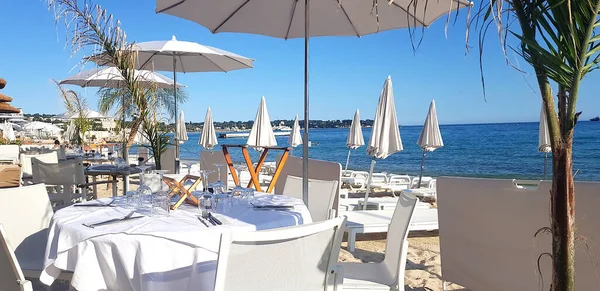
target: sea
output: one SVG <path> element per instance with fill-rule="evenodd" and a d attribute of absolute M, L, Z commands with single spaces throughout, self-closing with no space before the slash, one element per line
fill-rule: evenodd
<path fill-rule="evenodd" d="M 538 152 L 538 122 L 524 123 L 472 124 L 460 125 L 441 125 L 440 129 L 445 146 L 427 154 L 424 171 L 424 176 L 452 176 L 527 179 L 542 179 L 544 175 L 544 153 Z M 600 122 L 581 121 L 576 126 L 574 136 L 573 165 L 576 180 L 593 181 L 600 181 Z M 385 159 L 376 159 L 375 172 L 382 172 L 400 174 L 419 175 L 422 158 L 422 150 L 416 143 L 423 126 L 401 126 L 400 131 L 404 150 L 391 155 Z M 332 128 L 330 129 L 310 129 L 309 136 L 312 145 L 309 149 L 309 158 L 337 162 L 345 166 L 348 150 L 345 145 L 349 128 Z M 188 133 L 189 140 L 181 145 L 180 154 L 182 160 L 198 160 L 201 148 L 198 144 L 200 133 Z M 348 169 L 368 171 L 372 158 L 366 154 L 366 145 L 355 150 L 350 150 L 350 161 Z M 246 138 L 219 138 L 219 144 L 245 144 Z M 242 152 L 232 148 L 230 152 L 234 163 L 243 163 Z M 302 157 L 302 145 L 291 150 L 291 156 Z M 287 146 L 287 136 L 277 136 L 277 141 L 280 146 Z M 366 144 L 371 134 L 371 128 L 362 128 Z M 551 154 L 548 158 L 548 174 L 547 178 L 551 178 Z M 250 150 L 253 160 L 258 160 L 258 151 Z M 267 161 L 275 161 L 276 153 L 272 153 Z M 220 145 L 213 151 L 221 151 Z"/>

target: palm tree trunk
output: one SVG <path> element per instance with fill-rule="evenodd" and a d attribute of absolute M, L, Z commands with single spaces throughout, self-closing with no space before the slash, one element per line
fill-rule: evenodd
<path fill-rule="evenodd" d="M 139 117 L 133 121 L 127 142 L 127 148 L 131 147 L 131 145 L 132 145 L 136 135 L 143 120 L 143 118 L 141 117 Z"/>
<path fill-rule="evenodd" d="M 552 291 L 575 291 L 574 278 L 574 273 L 575 269 L 574 260 L 574 251 L 575 209 L 574 184 L 572 168 L 572 148 L 573 132 L 571 129 L 562 140 L 561 144 L 557 148 L 553 149 L 553 178 L 551 194 L 552 238 L 553 269 L 552 280 Z"/>

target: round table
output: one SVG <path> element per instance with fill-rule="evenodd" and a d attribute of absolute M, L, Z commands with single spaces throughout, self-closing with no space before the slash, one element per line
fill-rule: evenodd
<path fill-rule="evenodd" d="M 124 197 L 97 200 L 105 204 L 115 199 L 113 203 L 117 207 L 67 207 L 56 212 L 51 221 L 43 271 L 40 280 L 49 286 L 58 276 L 62 270 L 73 272 L 72 286 L 80 291 L 95 290 L 201 290 L 212 291 L 213 287 L 221 233 L 232 231 L 252 231 L 312 223 L 309 211 L 301 200 L 286 196 L 260 193 L 255 195 L 254 204 L 274 205 L 293 205 L 293 209 L 259 209 L 235 198 L 233 205 L 227 212 L 214 214 L 223 224 L 219 226 L 206 226 L 198 219 L 199 213 L 198 209 L 190 205 L 183 205 L 168 216 L 149 216 L 91 228 L 83 225 L 126 216 L 133 209 L 128 209 Z M 87 203 L 98 203 L 96 200 Z M 137 213 L 133 216 L 143 215 Z"/>

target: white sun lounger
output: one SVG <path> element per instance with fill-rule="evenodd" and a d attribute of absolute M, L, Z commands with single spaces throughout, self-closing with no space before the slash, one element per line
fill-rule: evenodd
<path fill-rule="evenodd" d="M 393 210 L 362 210 L 360 211 L 349 211 L 344 213 L 343 215 L 347 216 L 347 222 L 345 230 L 348 234 L 348 243 L 347 247 L 348 251 L 353 252 L 355 249 L 356 234 L 373 233 L 382 233 L 387 232 L 393 214 Z M 434 208 L 426 209 L 418 207 L 414 210 L 412 222 L 409 227 L 409 231 L 430 231 L 438 229 L 438 224 L 437 209 Z"/>

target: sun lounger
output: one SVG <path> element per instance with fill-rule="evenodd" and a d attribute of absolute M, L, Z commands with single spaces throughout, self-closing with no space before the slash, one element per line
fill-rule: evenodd
<path fill-rule="evenodd" d="M 359 211 L 352 211 L 344 212 L 343 215 L 347 216 L 347 222 L 345 232 L 348 232 L 348 251 L 353 252 L 355 249 L 356 234 L 373 233 L 382 233 L 387 232 L 393 213 L 393 210 L 361 210 Z M 433 208 L 425 209 L 421 207 L 417 207 L 414 212 L 412 221 L 409 227 L 409 231 L 430 231 L 438 229 L 437 209 Z"/>

